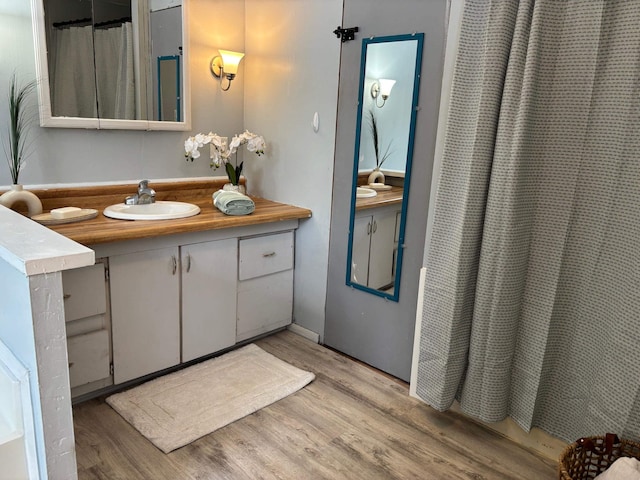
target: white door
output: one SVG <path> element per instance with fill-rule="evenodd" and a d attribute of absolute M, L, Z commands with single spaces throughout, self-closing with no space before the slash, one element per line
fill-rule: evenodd
<path fill-rule="evenodd" d="M 221 350 L 234 344 L 236 339 L 236 294 L 237 272 L 237 238 L 181 246 L 182 274 L 182 361 L 185 362 Z"/>
<path fill-rule="evenodd" d="M 176 365 L 180 362 L 180 331 L 178 247 L 165 248 L 109 257 L 112 313 L 112 320 L 114 383 L 117 384 Z"/>

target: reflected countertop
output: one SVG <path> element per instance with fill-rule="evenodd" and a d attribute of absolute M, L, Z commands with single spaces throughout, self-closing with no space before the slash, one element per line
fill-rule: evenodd
<path fill-rule="evenodd" d="M 392 186 L 391 190 L 381 191 L 377 191 L 377 195 L 373 197 L 363 198 L 356 198 L 356 211 L 358 211 L 401 203 L 403 198 L 403 188 L 398 186 Z"/>

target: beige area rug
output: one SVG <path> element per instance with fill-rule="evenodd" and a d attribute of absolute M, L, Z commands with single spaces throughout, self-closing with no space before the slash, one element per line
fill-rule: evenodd
<path fill-rule="evenodd" d="M 315 374 L 298 369 L 266 352 L 253 343 L 221 356 L 156 379 L 127 391 L 109 396 L 106 402 L 163 452 L 168 453 L 220 428 L 275 402 L 301 389 L 315 378 Z"/>

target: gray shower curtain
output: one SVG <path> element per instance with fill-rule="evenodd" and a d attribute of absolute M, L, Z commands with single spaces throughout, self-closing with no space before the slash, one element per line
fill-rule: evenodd
<path fill-rule="evenodd" d="M 640 32 L 640 1 L 554 0 L 467 0 L 463 14 L 459 50 L 455 65 L 431 242 L 427 258 L 415 391 L 419 397 L 439 410 L 446 410 L 457 397 L 464 412 L 490 423 L 511 416 L 525 431 L 535 426 L 570 442 L 581 436 L 613 432 L 636 439 L 640 437 Z"/>

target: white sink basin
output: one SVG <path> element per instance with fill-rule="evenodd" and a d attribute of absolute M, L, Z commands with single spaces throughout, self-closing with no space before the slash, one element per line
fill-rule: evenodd
<path fill-rule="evenodd" d="M 357 187 L 356 196 L 358 198 L 364 198 L 373 197 L 377 195 L 376 191 L 370 188 L 364 187 Z"/>
<path fill-rule="evenodd" d="M 123 203 L 111 205 L 104 209 L 103 214 L 107 217 L 125 220 L 162 220 L 184 218 L 196 215 L 200 212 L 200 207 L 189 203 L 173 201 L 156 201 L 156 203 L 139 205 L 127 205 Z"/>

